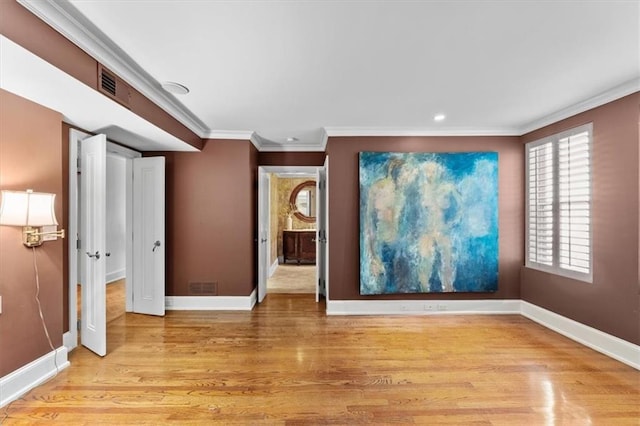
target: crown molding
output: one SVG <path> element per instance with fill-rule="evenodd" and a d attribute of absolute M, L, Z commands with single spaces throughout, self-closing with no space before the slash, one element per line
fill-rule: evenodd
<path fill-rule="evenodd" d="M 194 114 L 178 101 L 163 90 L 159 83 L 102 32 L 67 1 L 58 2 L 54 0 L 17 0 L 17 2 L 79 47 L 92 57 L 115 73 L 133 87 L 192 131 L 202 138 L 209 130 L 205 124 Z"/>
<path fill-rule="evenodd" d="M 639 91 L 640 91 L 640 78 L 635 78 L 612 88 L 595 96 L 578 103 L 565 108 L 524 125 L 519 131 L 519 135 L 523 135 L 578 114 L 603 105 Z"/>
<path fill-rule="evenodd" d="M 519 136 L 518 129 L 510 128 L 490 128 L 484 129 L 480 128 L 476 129 L 460 128 L 441 129 L 415 128 L 400 128 L 378 127 L 325 127 L 324 130 L 328 137 L 356 137 L 360 136 L 371 137 L 396 137 L 401 136 L 405 137 L 444 136 Z"/>
<path fill-rule="evenodd" d="M 322 132 L 321 140 L 320 144 L 323 152 L 326 151 L 326 148 L 328 141 L 329 136 L 327 132 L 326 128 L 323 127 L 321 130 Z"/>
<path fill-rule="evenodd" d="M 252 136 L 252 141 L 256 147 L 261 152 L 324 152 L 325 150 L 327 139 L 326 134 L 323 130 L 323 135 L 320 141 L 316 143 L 300 143 L 302 142 L 280 143 L 276 142 L 261 136 L 255 132 Z"/>
<path fill-rule="evenodd" d="M 235 130 L 213 130 L 206 132 L 203 138 L 208 139 L 248 140 L 252 137 L 254 133 L 253 131 Z"/>

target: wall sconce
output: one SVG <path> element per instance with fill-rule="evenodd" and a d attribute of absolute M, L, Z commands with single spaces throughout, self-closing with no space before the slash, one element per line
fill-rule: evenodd
<path fill-rule="evenodd" d="M 55 194 L 45 193 L 38 193 L 31 190 L 23 191 L 14 191 L 2 190 L 2 202 L 0 205 L 0 225 L 17 226 L 23 226 L 23 243 L 28 247 L 34 247 L 39 246 L 45 241 L 58 239 L 58 237 L 64 238 L 64 230 L 57 231 L 55 228 L 58 224 L 54 210 Z M 44 230 L 44 227 L 50 227 L 51 225 L 55 230 Z"/>

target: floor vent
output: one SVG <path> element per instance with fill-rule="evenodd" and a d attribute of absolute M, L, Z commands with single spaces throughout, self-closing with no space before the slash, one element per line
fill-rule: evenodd
<path fill-rule="evenodd" d="M 129 85 L 119 78 L 113 73 L 105 68 L 100 64 L 98 64 L 98 90 L 119 103 L 128 108 L 130 107 L 131 90 Z"/>
<path fill-rule="evenodd" d="M 217 296 L 218 292 L 218 282 L 189 282 L 188 293 L 191 296 Z"/>

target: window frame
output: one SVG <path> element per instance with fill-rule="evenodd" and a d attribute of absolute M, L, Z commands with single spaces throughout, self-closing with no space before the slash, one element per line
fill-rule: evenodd
<path fill-rule="evenodd" d="M 593 283 L 593 123 L 588 123 L 525 144 L 525 267 L 589 283 Z M 586 131 L 588 135 L 589 172 L 589 199 L 588 203 L 589 213 L 589 272 L 586 273 L 560 267 L 560 213 L 559 190 L 560 182 L 559 163 L 559 146 L 560 140 L 577 135 Z M 552 266 L 530 261 L 530 194 L 530 153 L 531 149 L 551 142 L 552 152 L 552 169 L 553 189 L 552 214 L 553 222 L 552 245 Z"/>

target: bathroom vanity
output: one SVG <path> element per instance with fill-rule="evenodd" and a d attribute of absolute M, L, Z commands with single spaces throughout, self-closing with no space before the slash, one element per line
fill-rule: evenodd
<path fill-rule="evenodd" d="M 316 230 L 283 230 L 283 258 L 284 264 L 291 260 L 295 261 L 299 264 L 303 261 L 311 262 L 315 263 L 316 259 Z"/>

